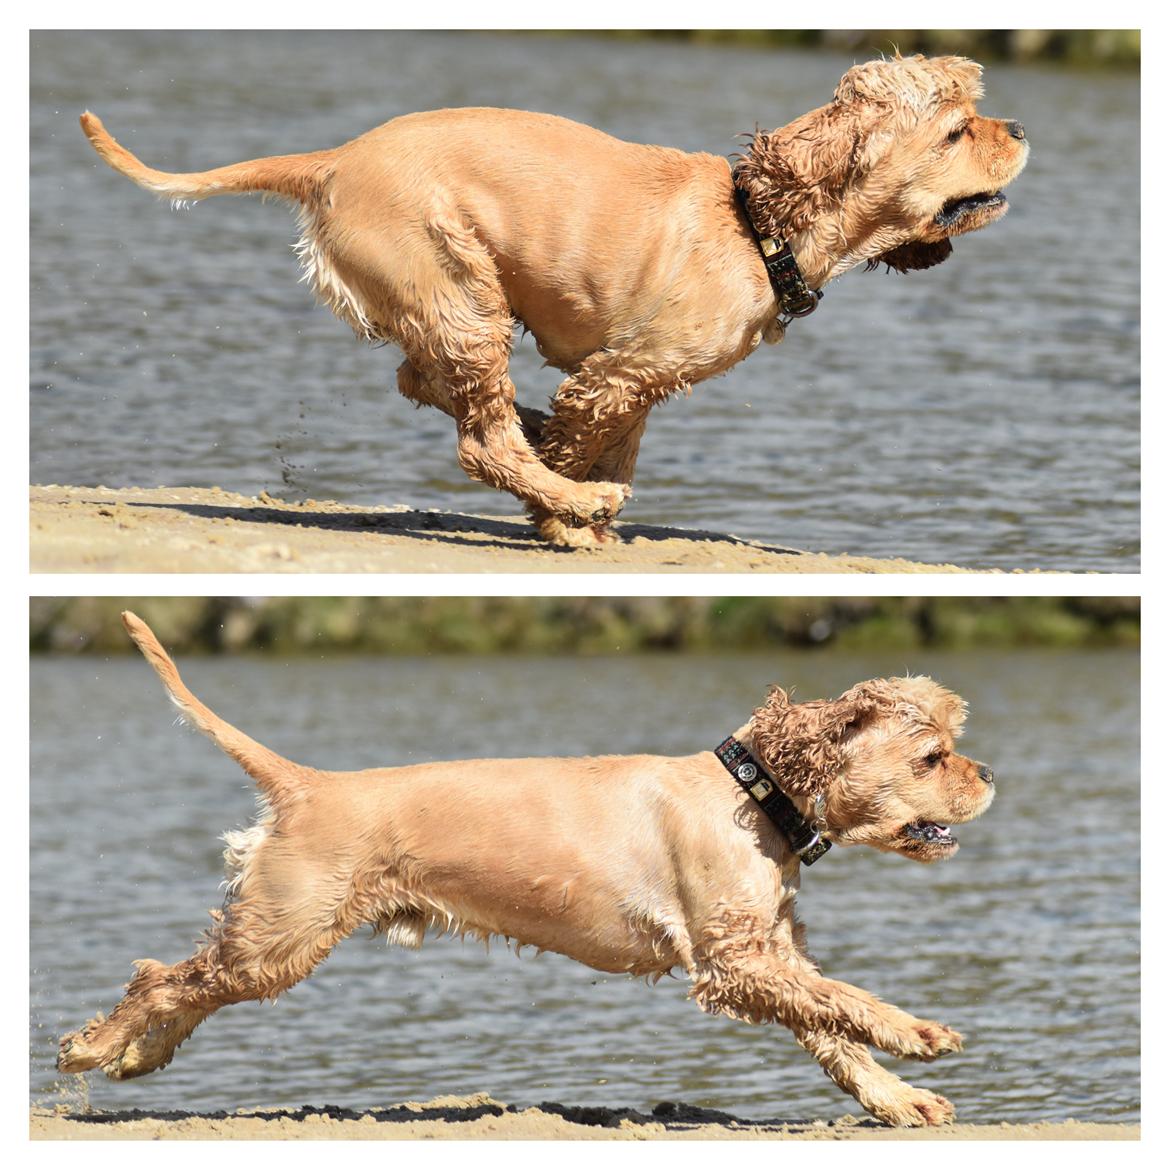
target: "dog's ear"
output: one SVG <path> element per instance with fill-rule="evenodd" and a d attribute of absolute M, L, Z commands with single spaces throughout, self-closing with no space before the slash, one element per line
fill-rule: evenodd
<path fill-rule="evenodd" d="M 793 704 L 785 691 L 777 687 L 772 690 L 764 703 L 754 711 L 750 725 L 753 743 L 763 763 L 786 792 L 808 795 L 822 794 L 837 776 L 842 764 L 841 747 L 846 736 L 859 728 L 877 709 L 876 697 L 856 687 L 836 700 Z"/>
<path fill-rule="evenodd" d="M 949 238 L 933 243 L 911 241 L 868 261 L 866 270 L 871 270 L 883 263 L 902 274 L 909 271 L 927 269 L 943 262 L 952 254 L 953 248 Z"/>
<path fill-rule="evenodd" d="M 860 128 L 856 114 L 834 103 L 812 111 L 778 130 L 757 133 L 736 170 L 736 183 L 745 191 L 754 224 L 765 235 L 785 237 L 809 228 L 816 219 L 842 202 L 847 181 L 856 168 L 859 146 Z"/>

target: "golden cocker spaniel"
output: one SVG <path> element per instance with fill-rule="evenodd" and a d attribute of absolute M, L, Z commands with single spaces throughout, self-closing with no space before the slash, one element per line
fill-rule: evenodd
<path fill-rule="evenodd" d="M 902 272 L 933 266 L 951 254 L 951 239 L 995 221 L 1008 209 L 1001 189 L 1021 172 L 1029 152 L 1021 123 L 979 116 L 981 66 L 964 58 L 916 56 L 858 64 L 844 75 L 831 102 L 774 131 L 756 134 L 734 166 L 714 155 L 628 143 L 560 117 L 501 109 L 448 109 L 399 117 L 335 149 L 254 160 L 199 173 L 172 174 L 150 169 L 111 137 L 94 114 L 82 114 L 82 127 L 102 159 L 140 185 L 181 204 L 215 195 L 260 192 L 297 203 L 303 235 L 297 247 L 307 275 L 322 300 L 364 339 L 395 342 L 405 354 L 397 384 L 408 400 L 441 409 L 456 420 L 459 462 L 469 476 L 511 493 L 524 503 L 543 537 L 556 544 L 582 548 L 616 538 L 608 526 L 627 500 L 647 415 L 655 404 L 735 365 L 764 340 L 780 340 L 786 320 L 811 310 L 826 283 L 857 265 L 885 263 Z M 531 332 L 544 359 L 567 375 L 551 401 L 551 415 L 517 405 L 508 361 L 518 325 Z"/>
<path fill-rule="evenodd" d="M 788 1026 L 834 1081 L 881 1121 L 902 1126 L 940 1125 L 954 1116 L 946 1099 L 906 1083 L 874 1061 L 870 1045 L 895 1056 L 928 1061 L 961 1048 L 961 1036 L 945 1025 L 915 1017 L 856 987 L 824 976 L 810 955 L 794 908 L 801 870 L 828 847 L 864 844 L 926 862 L 951 857 L 959 846 L 950 826 L 971 820 L 990 806 L 995 788 L 991 770 L 953 750 L 965 716 L 965 703 L 927 677 L 881 679 L 857 684 L 836 700 L 795 704 L 778 689 L 719 747 L 677 759 L 652 756 L 451 761 L 346 773 L 291 763 L 218 717 L 189 691 L 146 623 L 127 613 L 122 620 L 185 719 L 233 757 L 258 784 L 262 812 L 251 828 L 226 834 L 227 898 L 195 955 L 173 965 L 142 959 L 119 1005 L 61 1040 L 57 1066 L 66 1073 L 99 1068 L 118 1081 L 163 1068 L 200 1022 L 225 1004 L 275 997 L 308 976 L 340 940 L 367 923 L 398 945 L 420 947 L 428 929 L 506 939 L 569 956 L 597 970 L 657 978 L 678 969 L 691 981 L 691 997 L 708 1012 Z"/>

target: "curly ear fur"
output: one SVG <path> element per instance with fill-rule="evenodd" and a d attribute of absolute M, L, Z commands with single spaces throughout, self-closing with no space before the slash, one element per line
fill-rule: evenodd
<path fill-rule="evenodd" d="M 761 760 L 787 793 L 813 795 L 823 792 L 836 777 L 842 765 L 841 746 L 845 732 L 875 710 L 875 698 L 857 686 L 837 700 L 793 704 L 784 690 L 776 686 L 761 706 L 754 711 L 750 724 L 753 743 Z"/>
<path fill-rule="evenodd" d="M 925 243 L 912 241 L 867 261 L 867 270 L 871 270 L 883 263 L 900 273 L 905 273 L 909 271 L 927 269 L 943 262 L 952 254 L 953 248 L 949 238 L 933 243 Z"/>
<path fill-rule="evenodd" d="M 736 182 L 745 192 L 753 221 L 764 235 L 785 236 L 808 229 L 817 219 L 840 204 L 847 179 L 856 165 L 861 135 L 856 110 L 833 103 L 812 111 L 778 130 L 757 133 L 735 171 Z"/>

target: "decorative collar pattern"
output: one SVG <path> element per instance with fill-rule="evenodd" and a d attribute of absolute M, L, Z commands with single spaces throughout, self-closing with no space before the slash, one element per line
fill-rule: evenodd
<path fill-rule="evenodd" d="M 811 865 L 831 848 L 831 843 L 823 839 L 819 830 L 805 820 L 790 799 L 766 773 L 763 767 L 734 736 L 730 736 L 715 749 L 716 756 L 741 787 L 752 797 L 787 840 L 804 865 Z"/>

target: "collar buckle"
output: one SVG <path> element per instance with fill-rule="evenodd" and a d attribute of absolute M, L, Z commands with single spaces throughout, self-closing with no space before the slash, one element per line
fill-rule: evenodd
<path fill-rule="evenodd" d="M 823 293 L 818 290 L 805 289 L 805 296 L 791 299 L 787 301 L 782 306 L 787 317 L 791 319 L 809 316 L 818 306 Z"/>

